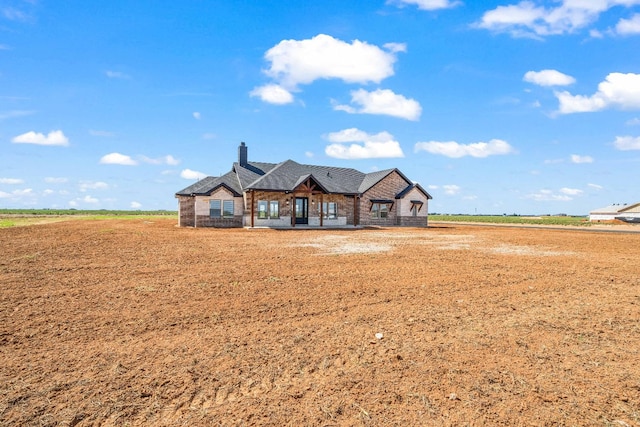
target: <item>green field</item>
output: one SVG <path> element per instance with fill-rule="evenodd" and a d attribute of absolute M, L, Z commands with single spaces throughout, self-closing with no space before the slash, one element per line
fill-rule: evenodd
<path fill-rule="evenodd" d="M 499 224 L 520 224 L 543 225 L 585 226 L 591 225 L 587 217 L 579 216 L 524 216 L 512 215 L 508 216 L 502 215 L 459 215 L 433 214 L 428 216 L 430 221 L 468 222 L 492 223 Z"/>
<path fill-rule="evenodd" d="M 45 209 L 0 209 L 0 228 L 64 221 L 74 219 L 149 219 L 160 217 L 177 219 L 177 211 L 154 211 L 106 210 Z M 587 217 L 565 216 L 524 216 L 512 215 L 508 216 L 502 215 L 464 215 L 432 214 L 428 216 L 430 221 L 467 222 L 505 224 L 557 225 L 574 226 L 591 226 Z"/>
<path fill-rule="evenodd" d="M 177 217 L 177 212 L 161 210 L 155 211 L 106 210 L 86 210 L 64 209 L 0 209 L 0 228 L 39 224 L 64 221 L 75 219 L 89 220 L 112 219 L 151 219 L 159 217 L 166 218 Z"/>

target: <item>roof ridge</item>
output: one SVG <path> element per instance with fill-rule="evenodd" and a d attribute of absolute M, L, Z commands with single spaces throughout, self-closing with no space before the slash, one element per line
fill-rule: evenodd
<path fill-rule="evenodd" d="M 290 159 L 288 159 L 284 161 L 277 164 L 270 170 L 251 183 L 245 187 L 248 189 L 256 185 L 257 185 L 258 182 L 271 175 L 280 168 L 284 165 L 288 163 L 294 163 L 298 165 L 300 164 Z"/>

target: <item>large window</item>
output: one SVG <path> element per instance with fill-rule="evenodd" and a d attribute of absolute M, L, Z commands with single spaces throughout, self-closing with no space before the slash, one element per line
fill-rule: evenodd
<path fill-rule="evenodd" d="M 210 217 L 213 218 L 220 218 L 221 216 L 221 200 L 210 200 Z"/>
<path fill-rule="evenodd" d="M 274 201 L 258 200 L 258 212 L 257 219 L 275 219 L 279 218 L 279 201 Z"/>
<path fill-rule="evenodd" d="M 219 200 L 210 200 L 210 218 L 233 218 L 234 214 L 234 200 Z"/>
<path fill-rule="evenodd" d="M 388 203 L 380 202 L 374 202 L 372 203 L 371 212 L 371 217 L 374 218 L 386 218 L 388 217 L 389 207 Z"/>
<path fill-rule="evenodd" d="M 335 202 L 323 202 L 323 218 L 326 219 L 336 219 L 337 217 L 337 203 Z"/>
<path fill-rule="evenodd" d="M 258 213 L 257 218 L 260 219 L 267 219 L 268 217 L 268 201 L 260 200 L 258 202 Z"/>
<path fill-rule="evenodd" d="M 272 218 L 279 218 L 279 202 L 277 201 L 270 201 L 269 204 L 269 217 Z"/>
<path fill-rule="evenodd" d="M 231 219 L 234 215 L 234 201 L 232 200 L 224 200 L 223 203 L 223 217 L 227 218 L 231 217 Z"/>

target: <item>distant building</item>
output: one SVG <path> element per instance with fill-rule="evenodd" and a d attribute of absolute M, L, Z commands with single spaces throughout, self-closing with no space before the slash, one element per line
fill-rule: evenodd
<path fill-rule="evenodd" d="M 207 177 L 176 193 L 179 203 L 179 225 L 195 227 L 262 227 L 285 228 L 300 226 L 311 227 L 368 226 L 403 226 L 426 227 L 428 223 L 428 202 L 432 197 L 418 184 L 413 182 L 396 168 L 367 173 L 350 168 L 305 165 L 289 160 L 276 164 L 249 161 L 247 147 L 243 141 L 238 150 L 238 161 L 233 164 L 231 171 L 219 177 Z"/>
<path fill-rule="evenodd" d="M 602 208 L 596 209 L 590 212 L 589 218 L 591 222 L 620 220 L 633 223 L 640 222 L 640 203 L 636 203 L 634 204 L 613 204 Z"/>

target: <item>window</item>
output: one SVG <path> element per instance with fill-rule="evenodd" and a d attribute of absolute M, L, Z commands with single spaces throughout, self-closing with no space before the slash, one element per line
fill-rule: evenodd
<path fill-rule="evenodd" d="M 269 217 L 272 218 L 279 218 L 279 202 L 277 201 L 270 201 L 269 206 Z"/>
<path fill-rule="evenodd" d="M 269 219 L 267 218 L 275 219 L 279 218 L 279 201 L 274 201 L 258 200 L 258 211 L 257 218 L 260 219 Z"/>
<path fill-rule="evenodd" d="M 411 200 L 411 208 L 410 208 L 412 216 L 416 217 L 421 209 L 423 204 L 423 202 L 418 200 Z"/>
<path fill-rule="evenodd" d="M 210 218 L 232 218 L 234 215 L 234 200 L 209 200 L 210 208 Z"/>
<path fill-rule="evenodd" d="M 374 202 L 372 203 L 371 212 L 371 217 L 374 218 L 388 218 L 389 207 L 388 203 L 384 202 Z"/>
<path fill-rule="evenodd" d="M 231 217 L 231 219 L 234 215 L 234 201 L 232 200 L 224 200 L 223 203 L 223 217 L 227 218 Z"/>
<path fill-rule="evenodd" d="M 258 213 L 257 218 L 260 219 L 264 219 L 268 218 L 268 210 L 267 212 L 268 203 L 267 201 L 259 200 L 258 203 Z"/>
<path fill-rule="evenodd" d="M 335 202 L 323 202 L 323 218 L 326 219 L 336 219 L 337 217 L 337 203 Z"/>
<path fill-rule="evenodd" d="M 221 200 L 210 200 L 210 217 L 213 218 L 220 218 L 221 216 Z"/>

